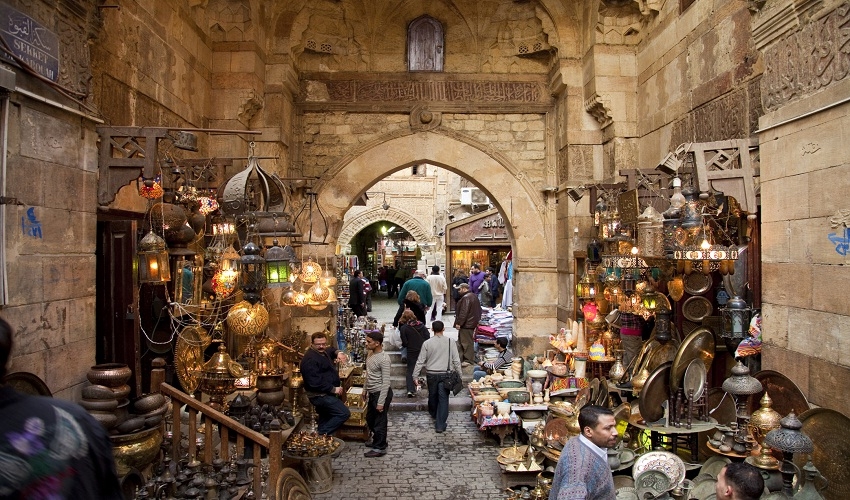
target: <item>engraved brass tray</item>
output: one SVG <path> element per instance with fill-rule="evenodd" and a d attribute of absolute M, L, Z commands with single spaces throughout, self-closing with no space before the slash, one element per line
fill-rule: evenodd
<path fill-rule="evenodd" d="M 696 359 L 691 361 L 686 370 L 683 385 L 684 392 L 686 396 L 691 395 L 694 401 L 698 400 L 703 394 L 705 389 L 707 373 L 704 365 L 701 360 Z"/>
<path fill-rule="evenodd" d="M 812 439 L 815 448 L 811 456 L 812 462 L 819 471 L 828 481 L 827 487 L 822 493 L 826 499 L 843 499 L 850 498 L 850 470 L 848 466 L 850 462 L 850 436 L 847 432 L 850 427 L 850 419 L 839 412 L 828 408 L 814 408 L 804 412 L 799 418 L 803 425 L 801 431 Z M 805 455 L 797 455 L 794 460 L 800 468 L 805 464 Z"/>
<path fill-rule="evenodd" d="M 668 362 L 660 365 L 650 374 L 640 393 L 640 398 L 639 396 L 641 416 L 647 424 L 658 421 L 664 416 L 663 402 L 668 400 L 670 393 L 670 386 L 669 382 L 672 363 Z"/>
<path fill-rule="evenodd" d="M 712 284 L 712 277 L 704 275 L 700 272 L 693 272 L 685 278 L 684 289 L 688 294 L 695 296 L 701 295 L 710 289 Z"/>
<path fill-rule="evenodd" d="M 692 322 L 699 323 L 704 319 L 712 314 L 713 310 L 713 305 L 711 301 L 701 296 L 693 296 L 686 300 L 683 305 L 682 310 L 683 316 Z"/>
<path fill-rule="evenodd" d="M 748 413 L 751 414 L 760 408 L 760 401 L 766 389 L 773 402 L 772 408 L 784 417 L 793 410 L 799 416 L 809 410 L 809 404 L 806 398 L 796 384 L 784 375 L 778 372 L 770 370 L 762 370 L 753 376 L 762 383 L 763 390 L 751 396 L 748 401 Z"/>
<path fill-rule="evenodd" d="M 705 367 L 706 374 L 711 367 L 715 352 L 715 342 L 713 332 L 708 328 L 704 327 L 700 327 L 689 334 L 684 340 L 678 349 L 673 361 L 670 376 L 670 389 L 675 392 L 679 389 L 688 366 L 694 359 L 701 359 Z"/>
<path fill-rule="evenodd" d="M 211 338 L 205 329 L 199 326 L 186 326 L 179 334 L 175 349 L 175 370 L 181 385 L 188 394 L 194 393 L 200 385 L 200 373 L 203 369 L 204 361 L 204 352 L 211 342 Z"/>

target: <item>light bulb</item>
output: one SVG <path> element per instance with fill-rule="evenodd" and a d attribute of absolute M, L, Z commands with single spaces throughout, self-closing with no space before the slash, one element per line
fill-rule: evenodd
<path fill-rule="evenodd" d="M 671 207 L 678 210 L 682 208 L 686 204 L 686 200 L 684 196 L 681 191 L 681 180 L 676 176 L 673 180 L 673 193 L 670 198 Z"/>
<path fill-rule="evenodd" d="M 639 250 L 637 246 L 632 246 L 631 250 L 631 254 L 633 255 L 637 255 L 639 252 Z"/>
<path fill-rule="evenodd" d="M 700 245 L 703 250 L 707 250 L 711 248 L 711 244 L 708 239 L 709 238 L 705 237 Z"/>

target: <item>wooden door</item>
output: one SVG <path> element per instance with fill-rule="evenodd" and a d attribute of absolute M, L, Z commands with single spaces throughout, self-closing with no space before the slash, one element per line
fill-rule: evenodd
<path fill-rule="evenodd" d="M 133 376 L 128 383 L 132 390 L 131 395 L 142 395 L 142 377 L 140 365 L 140 340 L 139 315 L 137 310 L 138 298 L 138 289 L 136 285 L 134 264 L 135 260 L 137 235 L 137 222 L 133 220 L 110 220 L 98 222 L 97 273 L 97 347 L 96 358 L 98 363 L 123 363 L 129 366 L 133 372 Z"/>

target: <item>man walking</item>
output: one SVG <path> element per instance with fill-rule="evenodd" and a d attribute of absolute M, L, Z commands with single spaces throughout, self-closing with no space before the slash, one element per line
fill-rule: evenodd
<path fill-rule="evenodd" d="M 311 346 L 305 353 L 300 365 L 305 393 L 316 410 L 317 416 L 317 433 L 331 435 L 341 427 L 350 416 L 350 411 L 340 398 L 343 394 L 343 390 L 335 362 L 347 362 L 348 358 L 342 351 L 329 347 L 327 335 L 323 332 L 316 332 L 311 335 Z"/>
<path fill-rule="evenodd" d="M 431 274 L 427 278 L 431 290 L 433 302 L 430 310 L 426 314 L 426 326 L 430 327 L 431 322 L 436 320 L 441 321 L 442 317 L 444 300 L 448 287 L 445 277 L 440 272 L 440 267 L 437 265 L 433 265 Z"/>
<path fill-rule="evenodd" d="M 428 410 L 430 415 L 435 421 L 435 432 L 444 433 L 447 427 L 450 386 L 448 380 L 448 372 L 454 370 L 460 373 L 461 367 L 458 351 L 453 340 L 444 336 L 444 325 L 442 321 L 435 321 L 432 325 L 434 336 L 424 342 L 413 372 L 413 378 L 417 379 L 423 367 L 426 371 L 428 391 Z"/>
<path fill-rule="evenodd" d="M 424 272 L 416 270 L 414 274 L 414 277 L 406 281 L 400 290 L 397 302 L 401 306 L 403 305 L 408 291 L 413 290 L 419 295 L 421 304 L 424 310 L 428 311 L 433 301 L 430 283 L 424 279 Z"/>
<path fill-rule="evenodd" d="M 361 277 L 361 270 L 355 270 L 349 283 L 349 306 L 357 317 L 366 316 L 366 295 L 363 281 Z"/>
<path fill-rule="evenodd" d="M 475 361 L 474 342 L 474 331 L 480 321 L 482 313 L 481 304 L 476 294 L 470 291 L 471 288 L 469 284 L 463 283 L 458 287 L 458 291 L 460 298 L 456 307 L 454 328 L 458 329 L 458 339 L 459 353 L 462 360 L 462 367 L 468 367 Z"/>
<path fill-rule="evenodd" d="M 365 346 L 370 352 L 366 362 L 366 372 L 365 391 L 367 399 L 366 423 L 372 434 L 372 450 L 364 453 L 365 457 L 379 457 L 386 455 L 387 443 L 387 425 L 388 421 L 387 414 L 394 394 L 390 386 L 391 364 L 389 355 L 383 351 L 383 334 L 379 331 L 371 331 L 366 334 Z"/>

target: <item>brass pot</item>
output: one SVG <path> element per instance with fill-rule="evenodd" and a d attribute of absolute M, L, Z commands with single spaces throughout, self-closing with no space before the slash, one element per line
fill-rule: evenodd
<path fill-rule="evenodd" d="M 125 385 L 133 373 L 126 364 L 114 363 L 107 363 L 98 365 L 92 366 L 87 374 L 88 380 L 93 384 L 97 384 L 113 388 L 117 388 Z"/>
<path fill-rule="evenodd" d="M 142 470 L 155 459 L 159 451 L 162 439 L 161 425 L 130 434 L 110 436 L 118 475 L 123 476 L 127 474 L 132 470 Z"/>

